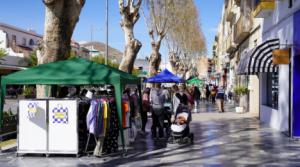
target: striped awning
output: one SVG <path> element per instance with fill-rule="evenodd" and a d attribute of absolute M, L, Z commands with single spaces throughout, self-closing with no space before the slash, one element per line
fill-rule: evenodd
<path fill-rule="evenodd" d="M 280 46 L 279 39 L 271 39 L 273 40 L 268 40 L 263 43 L 252 50 L 245 52 L 243 52 L 240 61 L 238 65 L 237 72 L 238 75 L 252 75 L 260 73 L 268 73 L 277 72 L 278 70 L 278 65 L 274 65 L 272 59 L 272 51 L 275 49 L 279 49 Z"/>

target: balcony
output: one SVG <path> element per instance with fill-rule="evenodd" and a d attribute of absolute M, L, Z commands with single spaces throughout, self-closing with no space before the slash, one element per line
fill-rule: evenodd
<path fill-rule="evenodd" d="M 228 2 L 226 10 L 226 21 L 231 22 L 233 20 L 235 13 L 233 11 L 232 0 L 228 0 Z"/>
<path fill-rule="evenodd" d="M 239 19 L 235 25 L 234 26 L 234 42 L 237 44 L 241 43 L 251 32 L 252 27 L 253 25 L 253 21 L 250 15 L 241 15 Z"/>
<path fill-rule="evenodd" d="M 256 18 L 264 18 L 270 15 L 271 13 L 275 8 L 275 0 L 258 0 L 254 11 L 253 12 L 253 16 Z"/>
<path fill-rule="evenodd" d="M 229 34 L 226 40 L 226 52 L 228 53 L 232 53 L 236 48 L 236 46 L 233 40 L 233 36 L 231 32 L 230 36 Z"/>

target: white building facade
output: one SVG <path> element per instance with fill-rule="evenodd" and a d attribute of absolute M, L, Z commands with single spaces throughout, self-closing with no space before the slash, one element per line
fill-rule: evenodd
<path fill-rule="evenodd" d="M 29 56 L 37 45 L 40 40 L 42 40 L 42 35 L 38 34 L 32 30 L 26 30 L 10 25 L 4 23 L 0 23 L 0 48 L 4 50 L 6 50 L 5 51 L 7 55 L 1 59 L 0 72 L 1 75 L 10 73 L 11 72 L 20 70 L 24 69 L 27 65 L 26 61 L 23 59 L 27 56 Z"/>
<path fill-rule="evenodd" d="M 269 74 L 262 73 L 259 75 L 260 81 L 260 119 L 264 122 L 269 124 L 273 128 L 280 131 L 286 131 L 292 133 L 292 116 L 296 108 L 293 109 L 292 102 L 293 104 L 293 94 L 297 93 L 291 89 L 295 86 L 292 81 L 296 77 L 293 77 L 293 70 L 289 64 L 279 64 L 278 67 L 278 72 Z M 258 13 L 256 17 L 260 17 L 263 18 L 262 29 L 262 42 L 270 40 L 278 39 L 279 43 L 278 47 L 281 49 L 290 48 L 291 50 L 290 55 L 292 64 L 296 64 L 300 63 L 292 60 L 296 56 L 293 50 L 298 46 L 295 44 L 294 39 L 295 30 L 298 31 L 294 27 L 295 19 L 297 19 L 295 14 L 300 12 L 300 1 L 296 0 L 283 0 L 281 1 L 273 1 L 269 4 L 271 9 L 267 9 Z"/>

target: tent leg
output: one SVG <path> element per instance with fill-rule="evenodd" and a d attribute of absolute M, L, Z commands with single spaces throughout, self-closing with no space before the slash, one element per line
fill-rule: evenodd
<path fill-rule="evenodd" d="M 120 131 L 122 143 L 122 149 L 124 153 L 125 147 L 125 141 L 123 128 L 122 115 L 123 114 L 122 111 L 122 96 L 123 88 L 121 84 L 116 84 L 114 85 L 115 89 L 115 95 L 117 108 L 119 124 Z"/>

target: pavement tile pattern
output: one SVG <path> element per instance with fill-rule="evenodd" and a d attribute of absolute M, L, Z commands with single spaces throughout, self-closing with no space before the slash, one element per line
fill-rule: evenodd
<path fill-rule="evenodd" d="M 189 145 L 167 144 L 166 139 L 154 140 L 151 137 L 150 130 L 146 135 L 139 134 L 137 141 L 128 148 L 127 156 L 123 156 L 119 154 L 101 157 L 83 156 L 79 158 L 68 156 L 58 157 L 60 156 L 51 156 L 47 158 L 44 156 L 36 155 L 17 157 L 12 150 L 7 151 L 0 154 L 0 167 L 13 167 L 18 166 L 35 167 L 85 167 L 89 166 L 96 167 L 109 167 L 113 166 L 130 167 L 170 166 L 193 167 L 197 167 L 201 166 L 205 167 L 240 166 L 300 166 L 300 142 L 289 138 L 282 133 L 273 130 L 263 124 L 255 117 L 249 113 L 243 114 L 239 114 L 232 112 L 235 109 L 230 105 L 226 105 L 226 113 L 217 113 L 216 106 L 206 103 L 201 103 L 203 110 L 198 113 L 193 113 L 193 120 L 191 124 L 191 130 L 195 136 L 193 145 Z M 149 130 L 151 122 L 147 125 Z"/>

